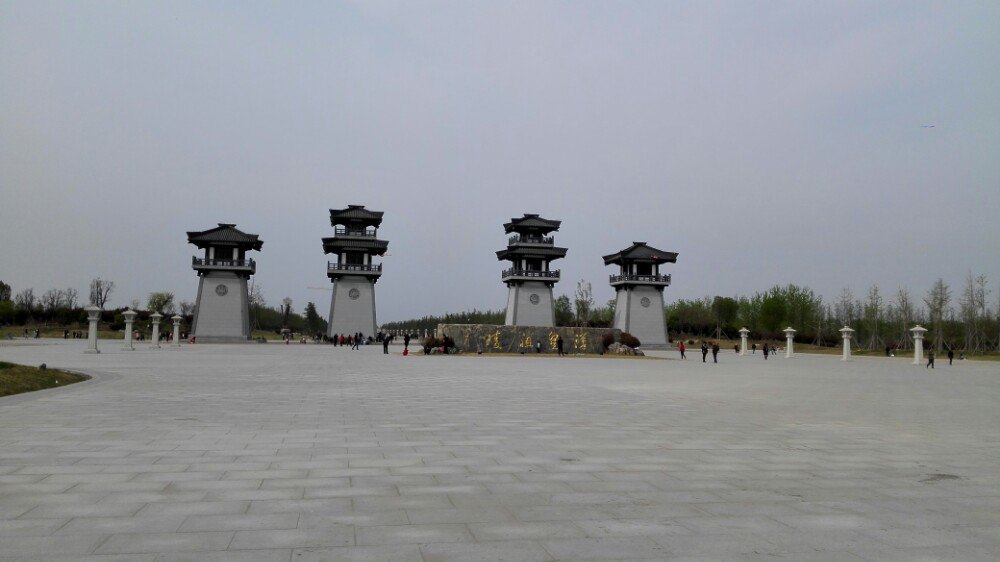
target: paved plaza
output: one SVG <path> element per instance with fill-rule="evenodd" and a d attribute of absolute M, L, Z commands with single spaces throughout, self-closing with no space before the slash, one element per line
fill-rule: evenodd
<path fill-rule="evenodd" d="M 578 560 L 589 559 L 992 560 L 1000 556 L 1000 364 L 965 361 L 931 371 L 903 359 L 802 356 L 790 359 L 720 353 L 720 364 L 673 360 L 532 357 L 422 356 L 383 355 L 379 345 L 357 351 L 320 345 L 186 345 L 179 349 L 122 351 L 120 342 L 102 341 L 100 355 L 85 355 L 83 340 L 0 345 L 0 360 L 78 370 L 96 377 L 71 387 L 0 399 L 0 560 Z"/>

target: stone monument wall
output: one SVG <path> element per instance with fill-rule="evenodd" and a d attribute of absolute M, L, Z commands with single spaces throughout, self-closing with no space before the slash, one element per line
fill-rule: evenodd
<path fill-rule="evenodd" d="M 535 353 L 534 342 L 541 342 L 541 353 L 557 353 L 556 344 L 557 337 L 561 335 L 564 341 L 563 346 L 564 354 L 599 354 L 604 351 L 601 340 L 604 334 L 613 333 L 617 341 L 621 330 L 603 328 L 545 327 L 488 325 L 480 324 L 439 324 L 437 331 L 438 336 L 446 335 L 454 340 L 457 348 L 464 353 L 476 353 L 480 351 L 484 353 Z"/>

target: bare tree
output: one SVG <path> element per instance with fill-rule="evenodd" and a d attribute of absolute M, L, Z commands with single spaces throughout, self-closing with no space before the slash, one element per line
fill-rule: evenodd
<path fill-rule="evenodd" d="M 282 326 L 288 328 L 288 319 L 292 309 L 292 304 L 293 302 L 291 298 L 285 297 L 282 301 L 283 314 L 282 321 Z"/>
<path fill-rule="evenodd" d="M 254 283 L 251 287 L 249 293 L 249 303 L 251 307 L 261 307 L 266 306 L 266 301 L 263 294 L 262 289 L 259 283 Z"/>
<path fill-rule="evenodd" d="M 868 292 L 868 297 L 864 309 L 866 319 L 869 325 L 870 335 L 868 345 L 868 349 L 877 349 L 882 347 L 882 341 L 879 335 L 879 325 L 883 320 L 884 314 L 883 299 L 877 285 L 873 285 Z"/>
<path fill-rule="evenodd" d="M 927 307 L 934 334 L 934 347 L 939 353 L 943 348 L 943 330 L 945 317 L 949 310 L 951 295 L 950 288 L 940 277 L 932 286 L 923 300 Z"/>
<path fill-rule="evenodd" d="M 129 308 L 134 311 L 136 311 L 140 310 L 141 304 L 140 300 L 138 299 L 132 299 Z"/>
<path fill-rule="evenodd" d="M 907 289 L 901 287 L 897 291 L 895 301 L 894 315 L 897 322 L 897 346 L 906 349 L 910 349 L 913 344 L 909 335 L 909 330 L 914 317 L 914 308 L 912 300 Z"/>
<path fill-rule="evenodd" d="M 982 274 L 975 276 L 969 271 L 963 289 L 963 294 L 960 302 L 961 314 L 965 329 L 965 349 L 971 352 L 980 353 L 987 350 L 989 346 L 985 326 L 989 316 L 987 305 L 990 291 L 987 287 L 988 283 L 986 276 Z"/>
<path fill-rule="evenodd" d="M 110 295 L 114 289 L 115 285 L 113 281 L 102 280 L 101 278 L 96 278 L 91 281 L 90 286 L 90 303 L 93 305 L 98 307 L 103 310 L 108 300 Z"/>
<path fill-rule="evenodd" d="M 64 299 L 64 292 L 59 289 L 50 289 L 43 294 L 40 300 L 41 304 L 45 311 L 51 313 L 62 306 Z"/>
<path fill-rule="evenodd" d="M 78 291 L 73 288 L 67 288 L 64 292 L 64 305 L 68 308 L 73 309 L 77 307 L 78 301 Z"/>
<path fill-rule="evenodd" d="M 194 310 L 194 304 L 189 301 L 180 301 L 179 306 L 181 316 L 186 317 L 192 314 Z"/>
<path fill-rule="evenodd" d="M 34 309 L 36 301 L 32 288 L 28 288 L 17 293 L 14 298 L 14 301 L 17 308 L 30 311 Z"/>
<path fill-rule="evenodd" d="M 834 316 L 839 324 L 850 326 L 856 317 L 856 310 L 855 299 L 852 292 L 849 288 L 844 288 L 834 306 Z"/>
<path fill-rule="evenodd" d="M 593 307 L 594 301 L 592 294 L 591 284 L 583 280 L 580 280 L 574 293 L 574 302 L 576 314 L 577 326 L 587 326 L 590 319 L 590 314 Z"/>
<path fill-rule="evenodd" d="M 10 285 L 0 281 L 0 302 L 8 301 L 11 300 L 12 290 Z"/>

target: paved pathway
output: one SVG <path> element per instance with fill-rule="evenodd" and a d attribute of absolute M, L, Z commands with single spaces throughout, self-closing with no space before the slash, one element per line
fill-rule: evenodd
<path fill-rule="evenodd" d="M 131 560 L 571 560 L 594 559 L 991 560 L 1000 555 L 1000 364 L 966 362 L 929 371 L 900 359 L 860 358 L 846 365 L 833 357 L 763 358 L 722 353 L 720 363 L 536 357 L 384 357 L 380 345 L 357 351 L 314 345 L 203 345 L 123 352 L 120 344 L 102 341 L 102 355 L 84 355 L 82 342 L 0 347 L 0 360 L 73 368 L 98 374 L 98 379 L 70 387 L 0 400 L 0 559 Z"/>

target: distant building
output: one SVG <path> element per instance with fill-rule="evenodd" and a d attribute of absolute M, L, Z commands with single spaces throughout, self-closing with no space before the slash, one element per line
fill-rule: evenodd
<path fill-rule="evenodd" d="M 333 238 L 322 238 L 324 253 L 336 255 L 336 261 L 328 261 L 327 274 L 333 284 L 333 293 L 330 307 L 328 335 L 343 334 L 350 335 L 360 332 L 367 337 L 376 334 L 375 284 L 382 274 L 382 265 L 373 263 L 373 256 L 384 256 L 389 242 L 377 239 L 377 229 L 382 221 L 383 212 L 368 210 L 362 205 L 350 205 L 345 209 L 330 209 L 331 224 L 335 229 Z"/>
<path fill-rule="evenodd" d="M 199 275 L 199 286 L 191 334 L 195 336 L 197 342 L 247 342 L 251 337 L 248 288 L 248 280 L 255 272 L 255 260 L 246 258 L 246 252 L 252 250 L 260 251 L 263 243 L 256 234 L 248 234 L 237 229 L 234 224 L 219 223 L 218 227 L 199 232 L 187 232 L 188 241 L 204 251 L 203 257 L 193 256 L 192 267 Z"/>
<path fill-rule="evenodd" d="M 660 265 L 667 263 L 676 263 L 677 253 L 660 250 L 652 247 L 643 242 L 633 242 L 632 246 L 610 255 L 603 257 L 605 265 L 617 264 L 620 268 L 619 274 L 610 276 L 610 285 L 616 289 L 616 301 L 613 327 L 629 333 L 639 339 L 643 348 L 664 349 L 669 348 L 663 298 L 664 288 L 670 285 L 671 279 L 670 275 L 660 274 Z"/>
<path fill-rule="evenodd" d="M 520 218 L 512 218 L 511 222 L 504 224 L 505 233 L 514 235 L 509 238 L 507 248 L 497 252 L 498 259 L 511 261 L 511 267 L 502 273 L 502 279 L 508 288 L 508 296 L 505 324 L 515 326 L 555 326 L 553 295 L 553 285 L 560 280 L 560 270 L 550 270 L 550 262 L 565 257 L 567 249 L 554 246 L 554 237 L 547 235 L 559 229 L 561 221 L 545 219 L 536 214 L 526 214 Z"/>

